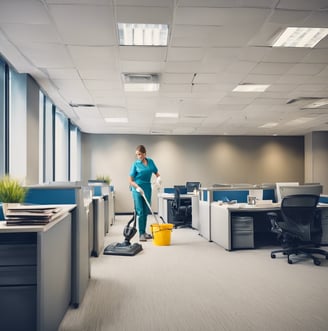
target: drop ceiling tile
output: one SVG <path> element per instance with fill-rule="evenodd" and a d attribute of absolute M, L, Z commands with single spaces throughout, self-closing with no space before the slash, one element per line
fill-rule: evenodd
<path fill-rule="evenodd" d="M 163 75 L 161 79 L 162 83 L 167 84 L 191 84 L 193 79 L 193 75 L 192 73 L 184 74 L 178 73 L 180 74 L 171 73 L 167 73 Z"/>
<path fill-rule="evenodd" d="M 182 62 L 189 61 L 201 61 L 204 56 L 204 49 L 200 48 L 194 48 L 174 47 L 170 47 L 168 50 L 167 56 L 167 60 L 171 62 L 175 62 L 184 61 Z"/>
<path fill-rule="evenodd" d="M 149 6 L 168 7 L 172 7 L 175 1 L 173 0 L 117 0 L 115 1 L 118 6 Z M 112 0 L 108 0 L 106 1 L 110 1 Z M 93 0 L 88 0 L 91 1 Z M 57 0 L 59 1 L 61 0 Z"/>
<path fill-rule="evenodd" d="M 198 25 L 216 25 L 222 26 L 227 25 L 232 26 L 236 26 L 237 24 L 241 26 L 247 26 L 251 21 L 254 25 L 258 24 L 262 24 L 267 18 L 270 13 L 270 9 L 248 8 L 210 8 L 200 7 L 196 8 L 188 7 L 190 8 L 183 7 L 181 8 L 177 8 L 176 12 L 175 17 L 176 24 L 182 24 L 193 25 L 196 21 Z"/>
<path fill-rule="evenodd" d="M 324 64 L 313 64 L 301 63 L 297 63 L 299 64 L 295 64 L 292 68 L 285 72 L 288 74 L 301 75 L 315 75 L 319 73 L 324 69 L 326 65 Z"/>
<path fill-rule="evenodd" d="M 91 91 L 94 90 L 109 90 L 118 89 L 122 87 L 121 81 L 119 80 L 84 80 L 84 83 L 87 89 Z"/>
<path fill-rule="evenodd" d="M 304 24 L 304 20 L 310 15 L 309 11 L 301 11 L 280 10 L 278 9 L 273 12 L 268 21 L 268 22 L 287 26 L 305 26 Z"/>
<path fill-rule="evenodd" d="M 120 72 L 117 72 L 117 68 L 113 63 L 113 67 L 109 69 L 109 68 L 102 70 L 98 69 L 98 70 L 79 69 L 78 71 L 82 79 L 92 79 L 107 80 L 111 80 L 120 81 Z"/>
<path fill-rule="evenodd" d="M 13 0 L 1 0 L 0 5 L 0 24 L 3 22 L 9 23 L 30 24 L 50 24 L 50 19 L 45 6 L 41 2 L 32 0 L 19 0 L 21 1 Z"/>
<path fill-rule="evenodd" d="M 59 43 L 60 39 L 55 29 L 52 25 L 48 24 L 5 24 L 7 23 L 2 24 L 0 23 L 2 29 L 11 40 L 15 43 L 20 43 L 29 40 L 29 42 L 46 43 Z"/>
<path fill-rule="evenodd" d="M 120 65 L 122 72 L 139 73 L 159 73 L 163 71 L 165 66 L 165 62 L 163 61 L 154 62 L 150 61 L 122 61 L 121 60 Z"/>
<path fill-rule="evenodd" d="M 78 73 L 75 69 L 57 69 L 53 68 L 55 69 L 47 69 L 49 76 L 52 80 L 59 80 L 63 79 L 78 80 L 80 79 L 80 77 Z"/>
<path fill-rule="evenodd" d="M 117 55 L 118 57 L 117 47 L 109 47 L 103 46 L 105 47 L 81 46 L 68 46 L 69 51 L 75 65 L 78 69 L 89 70 L 109 70 L 114 68 L 114 66 L 117 62 Z"/>
<path fill-rule="evenodd" d="M 145 61 L 158 62 L 162 62 L 166 59 L 167 47 L 158 47 L 126 46 L 123 46 L 119 47 L 119 53 L 122 60 L 137 61 Z"/>
<path fill-rule="evenodd" d="M 200 68 L 200 61 L 188 61 L 184 62 L 178 61 L 167 61 L 165 65 L 165 69 L 164 71 L 168 73 L 188 73 L 199 72 Z"/>
<path fill-rule="evenodd" d="M 251 74 L 266 75 L 279 75 L 283 74 L 287 71 L 294 66 L 294 63 L 276 63 L 262 62 L 260 63 L 259 63 L 252 69 Z"/>
<path fill-rule="evenodd" d="M 19 45 L 22 52 L 36 67 L 41 68 L 72 68 L 73 64 L 70 57 L 66 47 L 60 44 L 55 44 L 33 43 L 26 43 L 24 42 Z"/>
<path fill-rule="evenodd" d="M 280 0 L 278 4 L 277 3 L 277 8 L 287 9 L 292 10 L 316 10 L 327 9 L 327 1 L 325 0 L 313 0 L 309 1 L 305 0 L 296 0 L 298 1 L 290 0 Z"/>
<path fill-rule="evenodd" d="M 116 16 L 117 22 L 124 23 L 139 23 L 160 24 L 167 24 L 171 22 L 172 18 L 172 11 L 168 7 L 144 6 L 116 6 Z"/>
<path fill-rule="evenodd" d="M 320 63 L 327 64 L 328 66 L 328 49 L 312 49 L 310 53 L 309 51 L 300 62 L 307 63 Z"/>
<path fill-rule="evenodd" d="M 263 57 L 262 62 L 266 62 L 275 63 L 273 62 L 282 63 L 280 62 L 289 63 L 293 63 L 302 62 L 302 61 L 307 55 L 311 53 L 311 50 L 306 48 L 279 48 L 275 47 L 277 48 L 271 48 L 269 52 Z"/>
<path fill-rule="evenodd" d="M 78 5 L 50 5 L 50 11 L 63 41 L 68 44 L 83 45 L 103 45 L 110 46 L 116 44 L 117 39 L 116 32 L 116 27 L 114 24 L 113 6 L 100 6 Z"/>

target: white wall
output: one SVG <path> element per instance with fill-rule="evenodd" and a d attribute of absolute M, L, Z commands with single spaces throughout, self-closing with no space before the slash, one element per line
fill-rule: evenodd
<path fill-rule="evenodd" d="M 305 182 L 320 182 L 323 186 L 323 193 L 328 195 L 328 173 L 327 169 L 328 159 L 328 132 L 313 132 L 305 136 Z"/>
<path fill-rule="evenodd" d="M 130 167 L 135 158 L 135 149 L 137 145 L 142 144 L 146 146 L 149 157 L 153 158 L 158 167 L 165 187 L 171 187 L 175 184 L 183 184 L 188 180 L 201 182 L 203 186 L 209 186 L 215 183 L 249 183 L 253 184 L 266 183 L 273 183 L 277 181 L 304 181 L 304 137 L 278 137 L 222 136 L 168 136 L 136 135 L 102 135 L 82 134 L 82 176 L 84 183 L 89 179 L 94 179 L 98 174 L 102 174 L 111 176 L 116 193 L 116 212 L 133 212 L 133 205 L 128 185 L 128 175 Z M 154 201 L 157 196 L 152 196 Z"/>

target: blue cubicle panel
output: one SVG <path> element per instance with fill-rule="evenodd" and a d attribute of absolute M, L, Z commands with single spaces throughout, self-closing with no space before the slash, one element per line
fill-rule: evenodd
<path fill-rule="evenodd" d="M 29 188 L 25 199 L 25 203 L 42 204 L 75 204 L 77 203 L 76 199 L 75 188 L 55 188 L 57 189 L 49 188 L 50 189 L 44 188 L 41 189 L 37 188 Z"/>
<path fill-rule="evenodd" d="M 0 203 L 0 221 L 3 220 L 4 220 L 4 216 L 2 207 L 2 203 Z"/>
<path fill-rule="evenodd" d="M 222 190 L 218 191 L 214 191 L 213 194 L 213 201 L 222 201 L 226 202 L 230 201 L 235 200 L 240 203 L 247 202 L 247 196 L 249 195 L 249 191 L 247 190 Z"/>
<path fill-rule="evenodd" d="M 71 303 L 74 307 L 78 307 L 83 298 L 88 285 L 90 274 L 89 249 L 88 248 L 89 239 L 88 222 L 87 209 L 85 204 L 84 189 L 82 186 L 44 184 L 46 185 L 29 186 L 24 203 L 39 204 L 72 204 L 77 206 L 72 213 L 72 274 Z"/>
<path fill-rule="evenodd" d="M 328 196 L 323 196 L 321 195 L 319 199 L 319 202 L 322 203 L 327 203 L 328 205 Z"/>
<path fill-rule="evenodd" d="M 263 200 L 273 200 L 271 201 L 276 202 L 275 191 L 275 189 L 264 189 L 263 192 Z"/>
<path fill-rule="evenodd" d="M 230 201 L 235 200 L 239 203 L 246 203 L 247 201 L 247 197 L 249 194 L 249 190 L 241 190 L 235 189 L 237 190 L 221 190 L 213 191 L 213 201 Z M 272 187 L 272 189 L 263 189 L 263 200 L 271 200 L 275 203 L 275 191 Z M 203 193 L 204 201 L 208 201 L 208 191 L 204 191 Z"/>

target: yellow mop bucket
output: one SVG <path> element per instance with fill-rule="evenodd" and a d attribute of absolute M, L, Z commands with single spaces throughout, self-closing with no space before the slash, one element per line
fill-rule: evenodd
<path fill-rule="evenodd" d="M 166 246 L 170 245 L 171 239 L 171 233 L 173 228 L 173 224 L 167 223 L 162 224 L 156 223 L 150 225 L 151 231 L 153 238 L 153 242 L 155 245 L 162 246 Z"/>

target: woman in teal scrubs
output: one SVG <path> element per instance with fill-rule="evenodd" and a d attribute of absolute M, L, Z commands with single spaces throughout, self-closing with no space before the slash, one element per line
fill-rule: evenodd
<path fill-rule="evenodd" d="M 136 149 L 136 154 L 137 160 L 132 164 L 129 175 L 129 181 L 132 192 L 134 203 L 135 210 L 138 217 L 139 239 L 141 241 L 145 241 L 152 238 L 151 234 L 146 233 L 147 217 L 149 209 L 142 195 L 144 195 L 149 203 L 151 203 L 151 193 L 152 195 L 151 180 L 152 174 L 155 174 L 157 184 L 161 185 L 160 175 L 156 166 L 154 162 L 151 158 L 146 157 L 146 149 L 144 145 L 139 145 Z"/>

